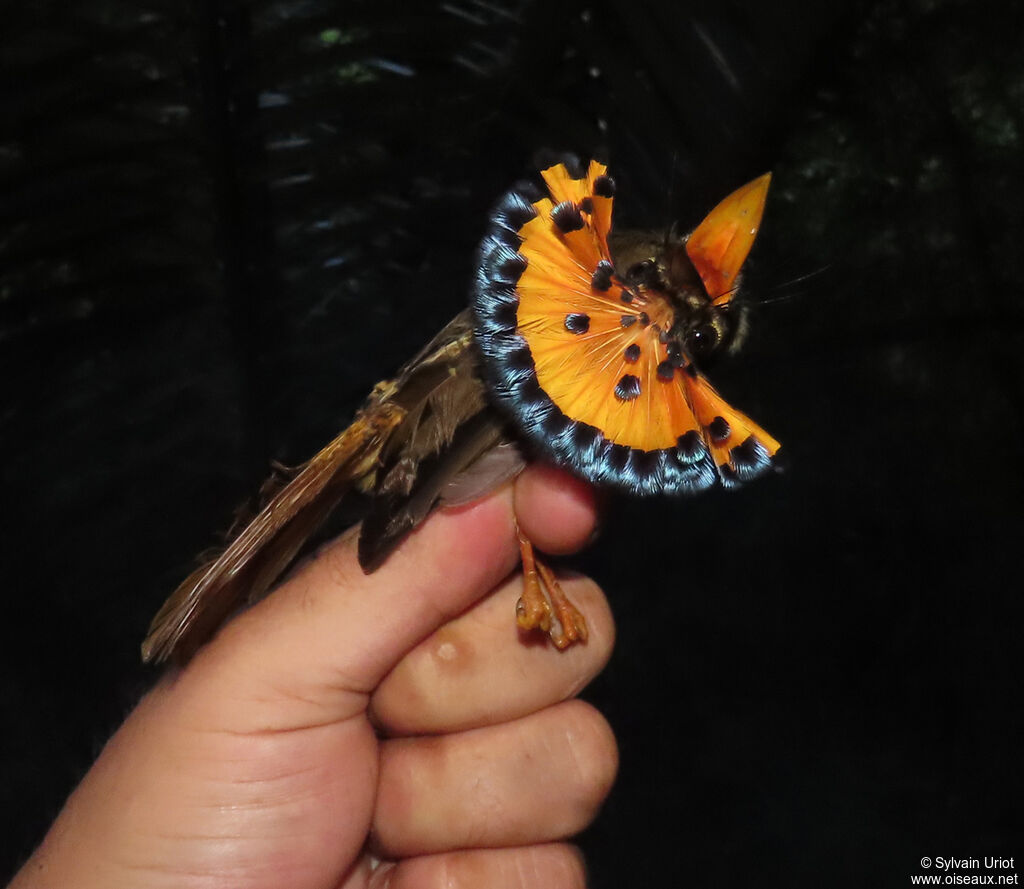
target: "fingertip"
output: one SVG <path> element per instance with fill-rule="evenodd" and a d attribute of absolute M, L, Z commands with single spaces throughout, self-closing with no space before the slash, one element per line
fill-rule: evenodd
<path fill-rule="evenodd" d="M 517 520 L 523 533 L 543 551 L 554 554 L 574 552 L 586 544 L 593 534 L 597 523 L 597 494 L 591 485 L 566 471 L 548 464 L 539 463 L 530 465 L 516 480 L 514 502 Z"/>

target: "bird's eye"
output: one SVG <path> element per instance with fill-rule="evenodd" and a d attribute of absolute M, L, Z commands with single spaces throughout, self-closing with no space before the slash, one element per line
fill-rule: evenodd
<path fill-rule="evenodd" d="M 687 336 L 687 349 L 696 358 L 706 357 L 712 353 L 720 342 L 720 334 L 716 326 L 709 322 L 704 322 L 691 329 Z"/>

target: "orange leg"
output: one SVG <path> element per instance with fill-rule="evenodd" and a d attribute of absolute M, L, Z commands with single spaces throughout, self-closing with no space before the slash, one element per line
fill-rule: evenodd
<path fill-rule="evenodd" d="M 525 630 L 540 629 L 547 633 L 556 647 L 562 650 L 579 641 L 584 643 L 587 639 L 587 630 L 585 618 L 567 597 L 550 568 L 536 557 L 532 543 L 517 529 L 520 545 L 524 577 L 524 591 L 516 606 L 517 620 L 519 627 Z"/>

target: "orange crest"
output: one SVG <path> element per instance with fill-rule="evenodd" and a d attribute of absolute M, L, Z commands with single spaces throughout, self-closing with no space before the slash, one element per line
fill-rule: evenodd
<path fill-rule="evenodd" d="M 729 299 L 734 291 L 740 270 L 748 255 L 759 230 L 771 177 L 768 173 L 739 188 L 716 206 L 693 232 L 686 242 L 686 251 L 701 277 L 708 295 L 716 303 Z"/>
<path fill-rule="evenodd" d="M 684 291 L 669 279 L 657 256 L 646 263 L 643 275 L 614 267 L 610 246 L 614 184 L 603 165 L 593 162 L 575 177 L 563 163 L 542 171 L 549 195 L 531 201 L 523 191 L 513 191 L 498 205 L 482 249 L 475 305 L 478 318 L 477 337 L 487 362 L 495 392 L 539 449 L 594 482 L 615 484 L 639 494 L 703 489 L 719 478 L 728 485 L 764 472 L 780 443 L 722 399 L 698 370 L 691 347 L 704 314 L 728 304 L 760 223 L 770 176 L 762 176 L 721 202 L 685 242 L 694 282 Z"/>

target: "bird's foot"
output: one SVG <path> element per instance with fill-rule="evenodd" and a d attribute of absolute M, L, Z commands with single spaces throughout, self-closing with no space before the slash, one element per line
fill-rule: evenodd
<path fill-rule="evenodd" d="M 557 649 L 564 650 L 576 642 L 587 642 L 587 628 L 585 618 L 567 597 L 550 567 L 536 557 L 532 543 L 519 532 L 519 538 L 524 578 L 523 596 L 517 601 L 516 612 L 518 626 L 525 631 L 540 629 L 547 634 Z"/>

